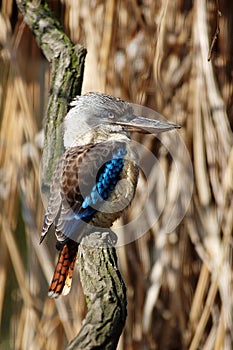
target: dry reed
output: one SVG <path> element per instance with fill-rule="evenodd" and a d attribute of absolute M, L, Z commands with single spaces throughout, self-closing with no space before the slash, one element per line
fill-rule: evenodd
<path fill-rule="evenodd" d="M 104 91 L 136 103 L 144 104 L 160 112 L 170 120 L 184 126 L 179 134 L 192 161 L 192 166 L 186 163 L 187 157 L 183 157 L 184 150 L 169 134 L 157 141 L 149 137 L 137 139 L 153 151 L 163 172 L 168 191 L 165 196 L 162 179 L 157 177 L 158 163 L 151 167 L 149 175 L 150 191 L 157 195 L 148 207 L 145 218 L 148 223 L 162 205 L 162 213 L 148 233 L 136 241 L 118 249 L 120 266 L 127 286 L 128 304 L 128 318 L 118 349 L 227 349 L 232 349 L 233 343 L 232 259 L 233 197 L 232 99 L 233 93 L 232 74 L 233 70 L 231 33 L 233 5 L 221 2 L 220 32 L 212 55 L 212 62 L 207 61 L 209 49 L 216 24 L 216 2 L 200 0 L 194 1 L 138 1 L 134 0 L 80 1 L 63 0 L 49 2 L 74 42 L 84 43 L 88 50 L 83 91 Z M 55 251 L 53 238 L 49 238 L 46 244 L 38 245 L 44 209 L 40 191 L 39 175 L 41 150 L 37 141 L 48 96 L 49 68 L 17 9 L 14 1 L 3 0 L 1 4 L 0 25 L 1 52 L 0 57 L 0 126 L 0 199 L 1 203 L 0 268 L 0 293 L 1 349 L 63 349 L 76 333 L 85 314 L 85 304 L 77 274 L 69 297 L 54 301 L 47 298 L 46 293 L 53 272 Z M 135 202 L 124 220 L 129 222 L 140 210 L 147 183 L 143 175 L 140 179 Z M 168 234 L 161 229 L 173 215 L 178 215 L 179 208 L 188 209 L 181 223 Z M 188 206 L 187 190 L 193 188 L 192 200 Z M 164 144 L 174 148 L 173 158 Z M 175 197 L 180 189 L 181 197 Z"/>

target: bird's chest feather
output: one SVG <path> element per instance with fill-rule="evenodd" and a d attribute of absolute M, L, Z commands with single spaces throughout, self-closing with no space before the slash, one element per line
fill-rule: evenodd
<path fill-rule="evenodd" d="M 95 226 L 99 226 L 106 227 L 110 227 L 116 219 L 118 219 L 131 203 L 134 197 L 138 178 L 138 172 L 139 172 L 135 156 L 135 154 L 131 154 L 127 153 L 127 156 L 123 160 L 123 165 L 117 181 L 113 189 L 109 194 L 108 198 L 102 203 L 99 209 L 91 221 Z"/>

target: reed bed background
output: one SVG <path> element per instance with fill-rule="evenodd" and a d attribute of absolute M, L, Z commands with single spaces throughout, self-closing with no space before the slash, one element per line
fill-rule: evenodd
<path fill-rule="evenodd" d="M 171 143 L 172 153 L 163 145 L 169 143 L 169 134 L 160 139 L 135 137 L 155 154 L 163 171 L 168 190 L 166 195 L 157 177 L 158 164 L 151 165 L 149 175 L 156 197 L 149 207 L 146 217 L 148 221 L 161 203 L 165 203 L 158 221 L 139 240 L 118 248 L 119 262 L 127 288 L 128 304 L 127 322 L 118 349 L 216 349 L 233 349 L 233 287 L 232 276 L 233 186 L 233 158 L 232 137 L 233 115 L 233 55 L 233 3 L 223 0 L 219 6 L 218 1 L 195 0 L 153 1 L 124 0 L 92 1 L 53 0 L 48 2 L 62 23 L 66 32 L 74 42 L 84 44 L 88 50 L 83 91 L 102 91 L 157 110 L 169 120 L 182 125 L 179 134 L 186 147 L 186 157 L 180 143 Z M 47 298 L 47 289 L 52 276 L 57 252 L 54 247 L 54 238 L 50 237 L 43 246 L 38 244 L 43 218 L 44 208 L 40 190 L 40 168 L 43 120 L 49 93 L 49 66 L 17 9 L 15 1 L 2 0 L 0 18 L 0 126 L 0 197 L 1 205 L 0 220 L 1 224 L 0 247 L 0 349 L 62 349 L 76 334 L 85 315 L 86 309 L 78 276 L 76 270 L 71 295 L 56 301 Z M 141 176 L 135 201 L 123 221 L 128 222 L 136 212 L 140 212 L 147 179 Z M 180 207 L 185 214 L 180 224 L 167 234 L 161 228 L 174 216 L 179 215 Z M 218 25 L 220 30 L 212 52 L 211 62 L 207 60 L 212 39 Z M 190 203 L 187 194 L 191 192 L 192 196 Z M 221 13 L 218 17 L 218 5 Z"/>

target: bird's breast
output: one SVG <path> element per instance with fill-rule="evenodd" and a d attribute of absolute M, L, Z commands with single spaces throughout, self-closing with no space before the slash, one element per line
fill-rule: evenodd
<path fill-rule="evenodd" d="M 116 219 L 118 219 L 128 207 L 131 203 L 134 197 L 137 184 L 139 171 L 137 163 L 137 154 L 131 149 L 130 145 L 127 145 L 125 154 L 122 158 L 122 164 L 123 164 L 121 172 L 113 189 L 110 193 L 108 197 L 101 205 L 91 222 L 94 226 L 110 227 Z"/>

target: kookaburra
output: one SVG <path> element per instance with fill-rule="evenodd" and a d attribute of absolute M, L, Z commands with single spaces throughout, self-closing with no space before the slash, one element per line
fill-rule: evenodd
<path fill-rule="evenodd" d="M 135 116 L 131 104 L 114 97 L 98 93 L 89 93 L 78 97 L 71 104 L 71 108 L 65 118 L 64 123 L 64 142 L 65 152 L 56 167 L 50 188 L 50 195 L 40 242 L 44 239 L 50 227 L 54 223 L 57 242 L 57 247 L 60 251 L 58 260 L 50 287 L 48 296 L 55 298 L 61 294 L 65 295 L 69 293 L 71 285 L 73 269 L 75 265 L 79 243 L 84 234 L 90 233 L 90 228 L 110 228 L 115 220 L 119 218 L 132 201 L 136 190 L 139 171 L 136 152 L 132 145 L 130 137 L 131 132 L 150 133 L 159 133 L 180 127 L 174 124 Z"/>

